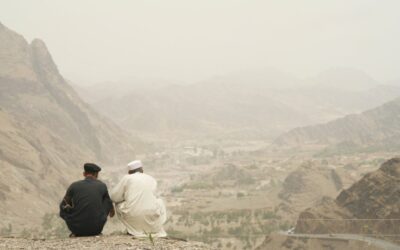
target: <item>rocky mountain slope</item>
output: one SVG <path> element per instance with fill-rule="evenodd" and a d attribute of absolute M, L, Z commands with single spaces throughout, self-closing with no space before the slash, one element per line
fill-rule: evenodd
<path fill-rule="evenodd" d="M 243 72 L 214 78 L 194 84 L 187 85 L 165 84 L 135 80 L 131 82 L 111 83 L 95 85 L 87 88 L 77 88 L 82 97 L 87 100 L 100 112 L 109 117 L 125 128 L 137 133 L 151 133 L 159 136 L 191 138 L 202 136 L 225 138 L 264 138 L 271 139 L 288 130 L 300 126 L 324 122 L 355 112 L 360 112 L 379 105 L 400 95 L 400 88 L 395 86 L 387 86 L 381 85 L 363 72 L 351 69 L 336 69 L 321 73 L 316 77 L 304 80 L 298 79 L 288 74 L 271 69 L 267 69 L 261 72 Z"/>
<path fill-rule="evenodd" d="M 319 205 L 308 209 L 300 214 L 295 230 L 296 233 L 319 234 L 330 233 L 367 234 L 376 237 L 387 235 L 393 236 L 385 239 L 400 242 L 400 204 L 400 158 L 395 158 L 383 163 L 379 170 L 369 173 L 349 188 L 341 192 L 335 200 L 326 199 Z"/>
<path fill-rule="evenodd" d="M 281 209 L 293 214 L 300 212 L 311 205 L 317 203 L 321 197 L 335 197 L 341 189 L 348 185 L 348 183 L 353 181 L 352 177 L 347 174 L 343 169 L 335 169 L 320 163 L 314 162 L 305 162 L 299 167 L 285 178 L 282 189 L 279 194 L 279 196 L 283 201 L 280 205 Z"/>
<path fill-rule="evenodd" d="M 281 233 L 274 233 L 267 236 L 264 241 L 257 249 L 367 249 L 387 249 L 379 247 L 383 245 L 390 246 L 388 249 L 397 249 L 395 245 L 400 243 L 400 158 L 394 158 L 383 163 L 379 169 L 367 174 L 349 188 L 342 191 L 335 200 L 325 197 L 319 203 L 305 210 L 299 215 L 296 226 L 293 232 L 289 234 Z"/>
<path fill-rule="evenodd" d="M 36 39 L 30 44 L 20 35 L 0 24 L 0 170 L 0 208 L 3 212 L 0 228 L 11 225 L 14 229 L 31 226 L 41 227 L 41 219 L 46 212 L 55 211 L 67 185 L 73 180 L 81 178 L 82 166 L 84 162 L 96 162 L 105 167 L 127 161 L 133 157 L 135 146 L 141 144 L 125 132 L 99 115 L 83 102 L 62 77 L 44 43 L 40 40 Z"/>
<path fill-rule="evenodd" d="M 324 124 L 293 129 L 287 133 L 279 137 L 276 141 L 277 144 L 286 145 L 313 144 L 334 144 L 343 143 L 351 146 L 362 145 L 366 146 L 371 145 L 378 147 L 384 147 L 399 146 L 398 139 L 400 135 L 400 98 L 396 99 L 376 108 L 364 112 L 360 114 L 353 114 Z"/>

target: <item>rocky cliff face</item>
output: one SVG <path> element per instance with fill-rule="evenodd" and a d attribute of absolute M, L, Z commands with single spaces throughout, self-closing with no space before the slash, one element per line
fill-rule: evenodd
<path fill-rule="evenodd" d="M 294 232 L 299 233 L 315 234 L 334 233 L 369 234 L 378 237 L 381 235 L 400 235 L 400 158 L 394 158 L 384 163 L 377 171 L 367 174 L 363 178 L 348 189 L 341 192 L 335 200 L 324 200 L 320 205 L 308 209 L 301 213 Z M 391 237 L 386 240 L 395 240 L 400 241 L 398 237 Z"/>
<path fill-rule="evenodd" d="M 127 161 L 133 158 L 135 145 L 139 145 L 138 141 L 134 139 L 127 133 L 100 116 L 81 100 L 60 74 L 44 42 L 36 39 L 30 44 L 21 36 L 0 24 L 0 167 L 1 171 L 0 180 L 0 208 L 4 213 L 0 222 L 0 227 L 7 227 L 10 223 L 14 228 L 27 226 L 31 223 L 39 228 L 44 212 L 55 211 L 67 185 L 81 176 L 83 162 L 94 161 L 105 167 Z"/>

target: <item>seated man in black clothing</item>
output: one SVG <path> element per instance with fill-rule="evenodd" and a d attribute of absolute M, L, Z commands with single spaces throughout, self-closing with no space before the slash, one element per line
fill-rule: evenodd
<path fill-rule="evenodd" d="M 91 236 L 100 235 L 107 220 L 107 216 L 113 217 L 115 213 L 106 185 L 97 179 L 101 168 L 94 164 L 90 163 L 86 163 L 84 166 L 84 175 L 85 179 L 80 181 L 75 182 L 69 187 L 63 200 L 60 205 L 60 217 L 64 219 L 71 232 L 71 237 L 78 236 Z"/>

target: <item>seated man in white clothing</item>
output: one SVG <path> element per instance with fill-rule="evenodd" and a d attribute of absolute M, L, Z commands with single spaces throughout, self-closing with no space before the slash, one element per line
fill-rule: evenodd
<path fill-rule="evenodd" d="M 128 164 L 128 175 L 125 175 L 110 193 L 111 198 L 115 205 L 116 214 L 123 224 L 126 226 L 128 234 L 138 237 L 147 237 L 148 234 L 152 234 L 153 237 L 167 237 L 166 233 L 162 227 L 166 220 L 166 207 L 161 199 L 156 198 L 155 194 L 157 187 L 157 183 L 155 179 L 149 175 L 143 173 L 142 162 L 137 160 Z"/>

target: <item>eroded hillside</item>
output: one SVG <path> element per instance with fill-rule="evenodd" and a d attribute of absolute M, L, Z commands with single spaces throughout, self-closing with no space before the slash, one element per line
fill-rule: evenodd
<path fill-rule="evenodd" d="M 84 103 L 62 77 L 44 43 L 40 40 L 36 39 L 30 44 L 21 36 L 0 24 L 0 166 L 1 172 L 0 183 L 2 187 L 0 197 L 0 206 L 4 214 L 0 223 L 0 227 L 7 228 L 12 225 L 13 231 L 17 231 L 24 227 L 41 227 L 42 218 L 46 212 L 56 212 L 58 203 L 70 182 L 80 177 L 83 163 L 93 161 L 105 167 L 118 162 L 125 162 L 133 157 L 135 147 L 139 142 L 110 122 L 100 116 Z"/>

